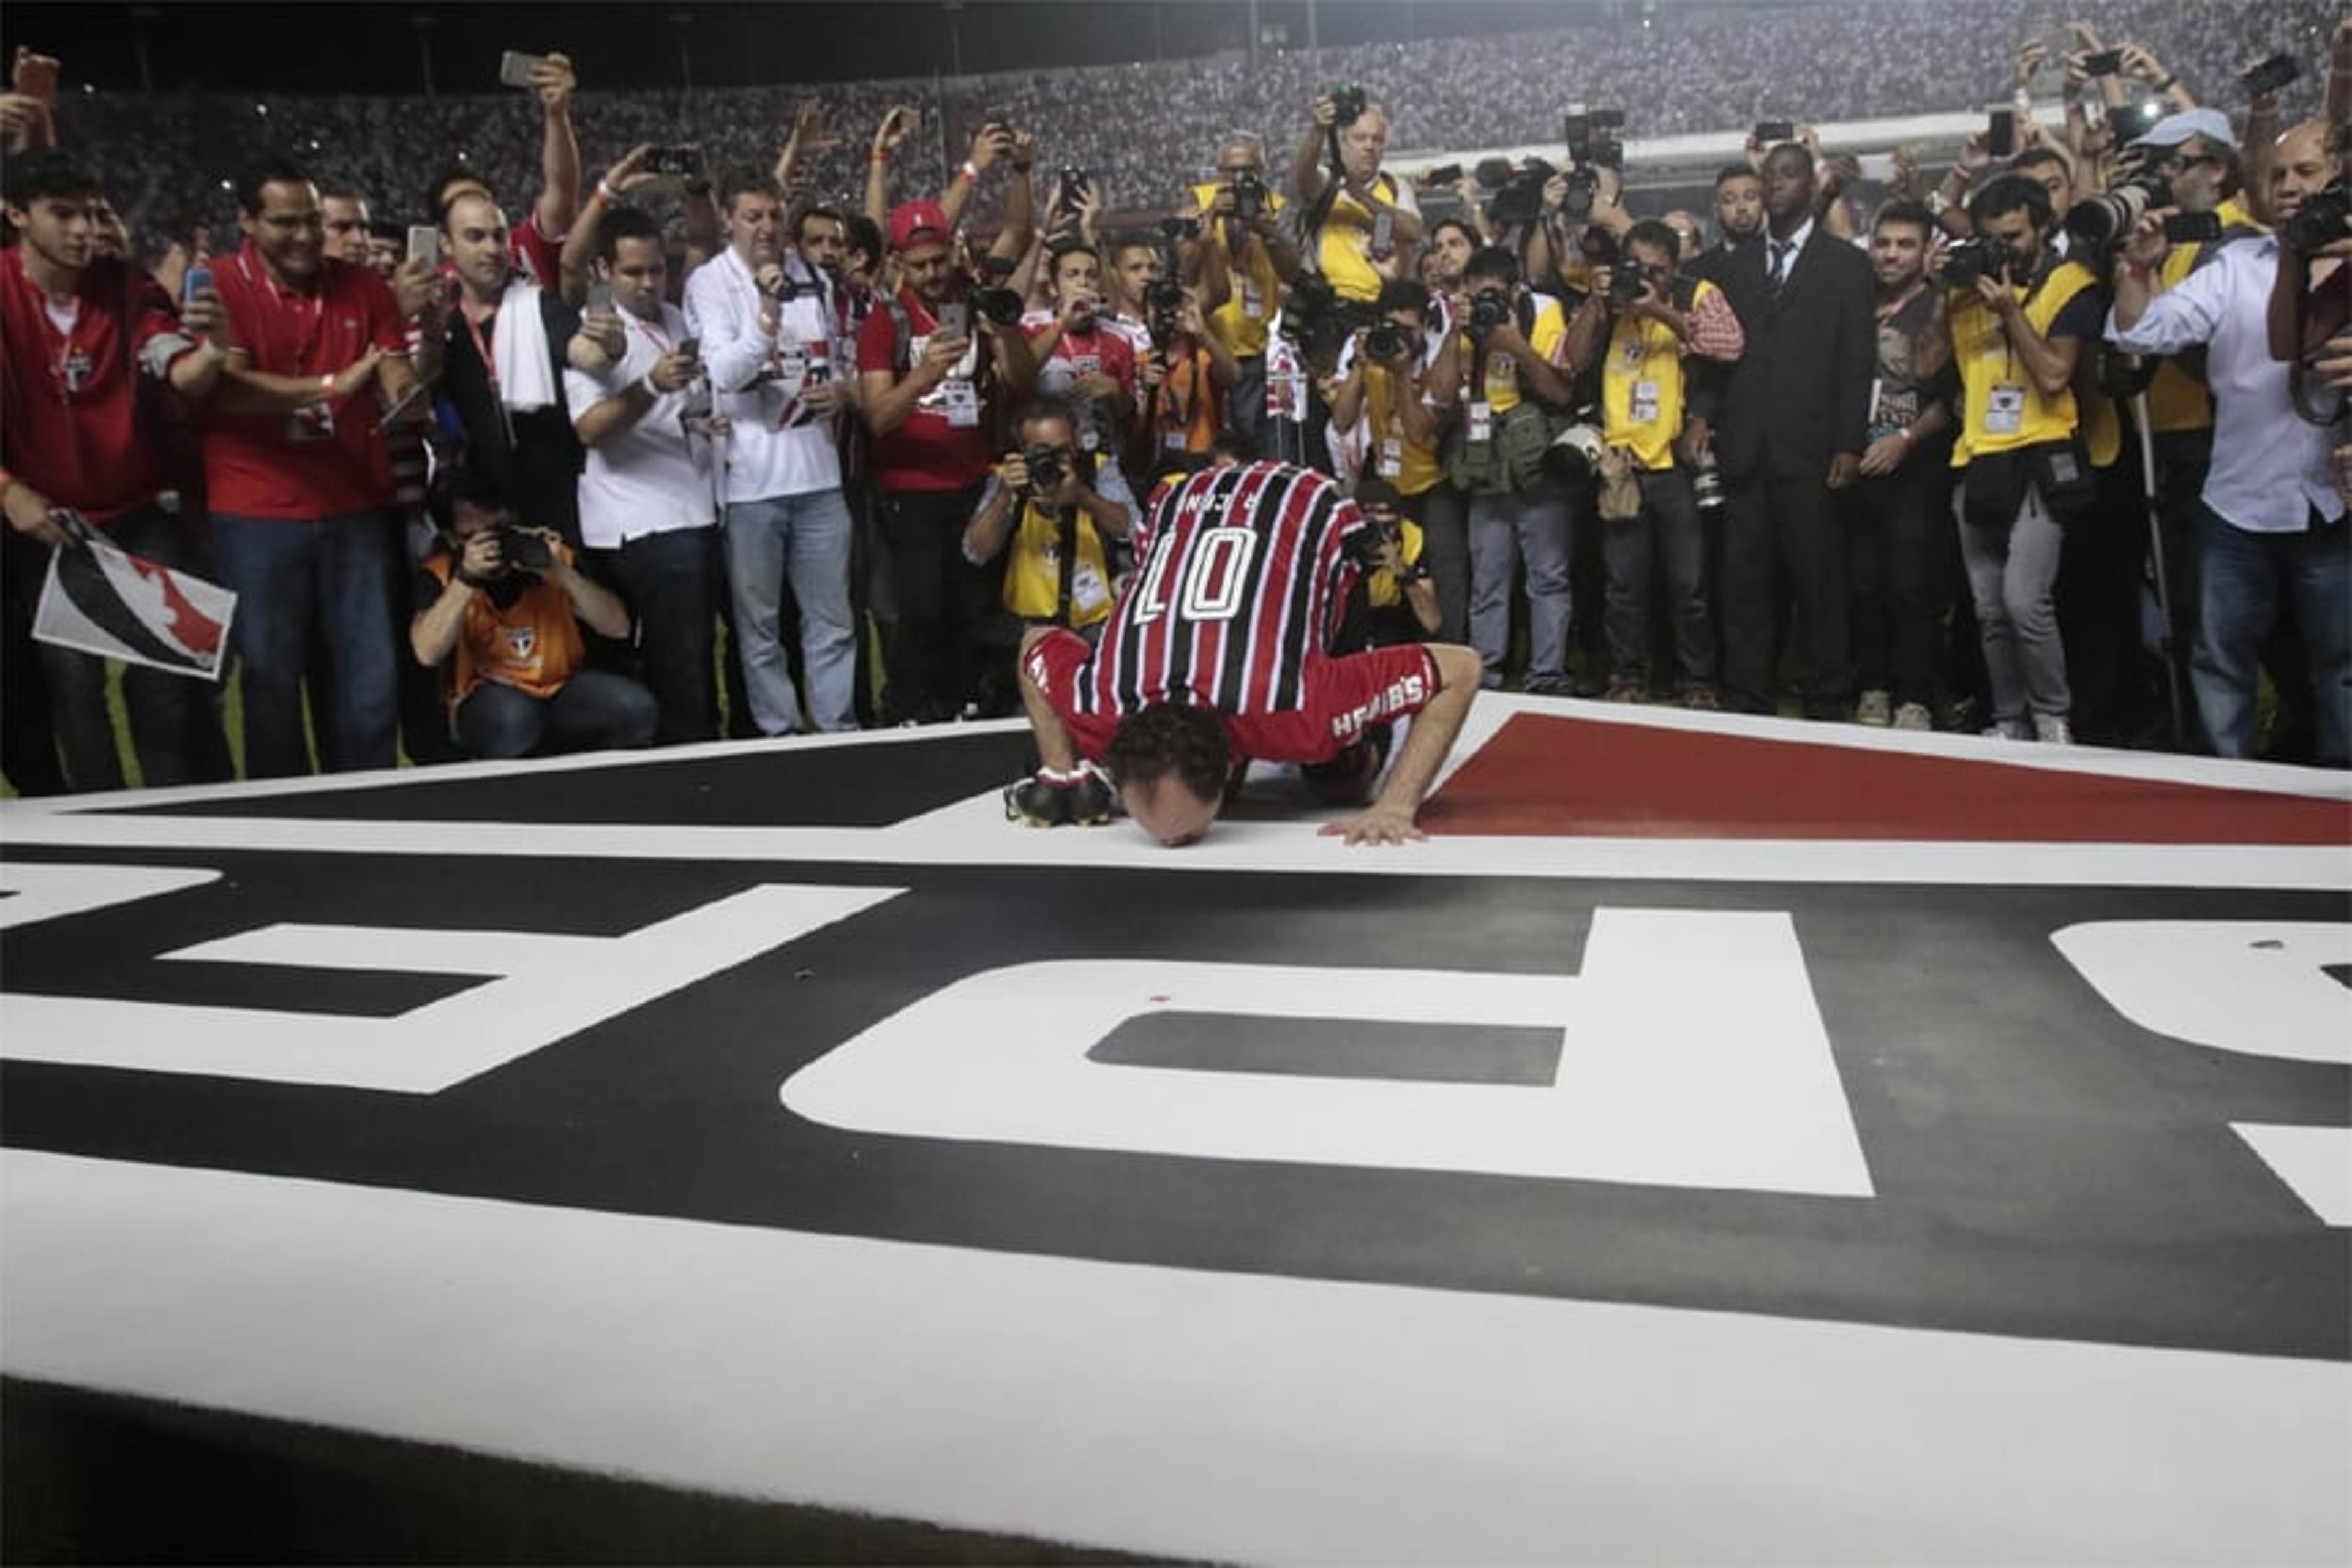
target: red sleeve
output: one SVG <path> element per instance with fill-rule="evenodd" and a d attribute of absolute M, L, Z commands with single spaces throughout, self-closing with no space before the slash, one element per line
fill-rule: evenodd
<path fill-rule="evenodd" d="M 359 296 L 366 305 L 370 343 L 388 355 L 406 355 L 409 352 L 407 327 L 400 313 L 396 299 L 388 284 L 370 268 L 357 268 L 353 273 L 361 280 Z"/>
<path fill-rule="evenodd" d="M 1133 347 L 1116 333 L 1109 333 L 1104 360 L 1110 371 L 1130 400 L 1138 396 L 1137 367 Z"/>
<path fill-rule="evenodd" d="M 857 367 L 861 374 L 869 371 L 897 372 L 897 330 L 895 319 L 888 308 L 878 303 L 860 327 L 857 343 Z"/>
<path fill-rule="evenodd" d="M 159 336 L 176 334 L 181 331 L 179 317 L 168 296 L 151 276 L 142 274 L 132 285 L 131 319 L 134 353 L 143 353 L 148 344 Z"/>
<path fill-rule="evenodd" d="M 510 249 L 515 257 L 530 272 L 533 280 L 551 289 L 556 288 L 560 278 L 561 247 L 557 241 L 545 234 L 541 225 L 539 209 L 535 200 L 522 224 L 511 230 Z"/>

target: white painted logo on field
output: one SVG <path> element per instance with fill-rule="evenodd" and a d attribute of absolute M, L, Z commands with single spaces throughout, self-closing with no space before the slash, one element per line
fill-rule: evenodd
<path fill-rule="evenodd" d="M 489 982 L 390 1018 L 67 996 L 0 994 L 0 1055 L 9 1058 L 427 1094 L 449 1088 L 897 896 L 898 888 L 761 885 L 616 937 L 500 931 L 278 923 L 165 953 L 167 959 L 373 972 L 490 976 Z M 118 871 L 101 907 L 161 891 L 159 868 L 58 868 L 74 875 Z"/>
<path fill-rule="evenodd" d="M 1041 962 L 983 972 L 916 1002 L 792 1076 L 780 1091 L 787 1108 L 819 1123 L 878 1133 L 1185 1155 L 1856 1196 L 1874 1192 L 1790 919 L 1783 912 L 1597 910 L 1579 976 L 1118 960 Z M 1544 1086 L 1384 1081 L 1100 1064 L 1087 1054 L 1124 1021 L 1167 1010 L 1231 1016 L 1243 1029 L 1250 1016 L 1556 1028 L 1563 1038 L 1555 1080 Z"/>

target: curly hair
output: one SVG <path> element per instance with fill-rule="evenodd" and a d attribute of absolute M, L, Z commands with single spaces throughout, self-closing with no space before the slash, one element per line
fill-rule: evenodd
<path fill-rule="evenodd" d="M 1231 764 L 1230 748 L 1219 715 L 1206 708 L 1166 702 L 1150 705 L 1121 721 L 1104 756 L 1104 765 L 1122 787 L 1172 776 L 1198 797 L 1213 801 L 1221 798 Z"/>

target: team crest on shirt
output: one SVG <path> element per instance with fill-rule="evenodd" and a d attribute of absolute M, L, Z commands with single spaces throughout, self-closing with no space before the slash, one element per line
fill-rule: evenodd
<path fill-rule="evenodd" d="M 517 663 L 530 663 L 535 656 L 536 645 L 535 626 L 506 626 L 504 633 L 509 661 Z"/>

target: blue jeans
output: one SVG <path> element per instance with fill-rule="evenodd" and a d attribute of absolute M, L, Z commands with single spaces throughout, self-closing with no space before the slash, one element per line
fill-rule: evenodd
<path fill-rule="evenodd" d="M 452 729 L 460 746 L 478 759 L 507 759 L 565 752 L 645 747 L 651 740 L 656 722 L 656 706 L 651 693 L 635 680 L 608 671 L 586 668 L 575 671 L 551 698 L 541 699 L 493 681 L 478 687 L 457 707 Z"/>
<path fill-rule="evenodd" d="M 233 775 L 223 727 L 220 688 L 215 682 L 126 663 L 121 679 L 124 705 L 143 782 L 149 787 L 225 782 Z M 48 690 L 55 731 L 70 788 L 79 791 L 121 789 L 126 780 L 106 696 L 106 661 L 97 656 L 43 643 L 37 657 Z M 109 541 L 130 553 L 176 570 L 205 574 L 194 535 L 195 521 L 152 508 L 117 519 L 102 531 Z"/>
<path fill-rule="evenodd" d="M 2295 622 L 2305 641 L 2312 686 L 2317 762 L 2326 765 L 2347 765 L 2347 734 L 2352 732 L 2352 519 L 2293 533 L 2259 533 L 2238 530 L 2201 503 L 2200 623 L 2190 672 L 2199 710 L 2217 755 L 2240 759 L 2252 755 L 2260 652 L 2276 620 L 2282 593 L 2293 596 Z"/>
<path fill-rule="evenodd" d="M 835 489 L 728 504 L 724 527 L 726 561 L 741 658 L 753 718 L 765 735 L 791 734 L 803 729 L 803 710 L 793 690 L 780 631 L 782 589 L 788 578 L 800 621 L 810 721 L 814 728 L 827 731 L 855 729 L 853 707 L 856 638 L 848 590 L 852 520 L 841 490 Z"/>
<path fill-rule="evenodd" d="M 398 713 L 393 607 L 402 544 L 394 520 L 386 511 L 370 510 L 307 521 L 214 517 L 214 551 L 221 581 L 238 595 L 231 641 L 242 666 L 246 773 L 252 778 L 297 776 L 311 771 L 300 695 L 309 650 L 314 641 L 323 649 L 331 689 L 332 731 L 320 738 L 325 772 L 394 766 Z"/>
<path fill-rule="evenodd" d="M 1526 677 L 1530 684 L 1562 681 L 1570 615 L 1570 572 L 1571 530 L 1569 500 L 1555 491 L 1540 490 L 1524 495 L 1472 493 L 1468 498 L 1471 588 L 1469 626 L 1471 641 L 1490 677 L 1499 675 L 1508 653 L 1513 581 L 1521 558 L 1525 558 L 1529 614 L 1529 656 Z"/>

